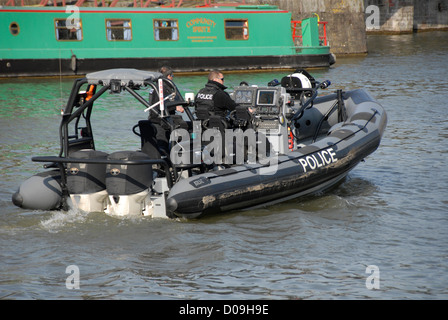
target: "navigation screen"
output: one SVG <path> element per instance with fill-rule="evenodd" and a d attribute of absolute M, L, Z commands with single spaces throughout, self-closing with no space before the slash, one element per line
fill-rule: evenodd
<path fill-rule="evenodd" d="M 235 102 L 239 104 L 253 104 L 253 90 L 239 90 L 235 91 Z"/>
<path fill-rule="evenodd" d="M 275 90 L 260 90 L 258 91 L 257 100 L 257 105 L 269 105 L 274 106 L 275 104 Z"/>

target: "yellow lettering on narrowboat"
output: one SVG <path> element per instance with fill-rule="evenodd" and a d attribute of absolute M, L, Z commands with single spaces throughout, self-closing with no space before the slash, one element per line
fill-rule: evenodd
<path fill-rule="evenodd" d="M 211 30 L 210 29 L 210 27 L 215 27 L 216 23 L 213 20 L 204 18 L 195 18 L 197 19 L 192 19 L 186 23 L 186 27 L 189 28 L 195 25 L 199 25 L 199 24 L 208 26 L 208 30 Z M 202 32 L 206 32 L 204 31 L 199 31 Z"/>
<path fill-rule="evenodd" d="M 210 30 L 210 27 L 206 26 L 197 26 L 193 27 L 193 32 L 208 32 L 209 34 Z"/>

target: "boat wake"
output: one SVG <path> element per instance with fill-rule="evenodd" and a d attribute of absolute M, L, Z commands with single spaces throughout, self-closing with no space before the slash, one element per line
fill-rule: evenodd
<path fill-rule="evenodd" d="M 111 214 L 104 215 L 103 212 L 88 212 L 78 208 L 69 201 L 69 210 L 65 211 L 63 210 L 51 211 L 52 215 L 48 218 L 40 221 L 40 226 L 45 230 L 51 233 L 57 233 L 68 230 L 66 228 L 75 228 L 79 225 L 84 225 L 88 223 L 103 225 L 107 218 L 109 225 L 120 225 L 129 223 L 134 224 L 138 224 L 144 221 L 148 221 L 148 217 L 134 214 L 122 216 Z M 176 221 L 179 219 L 172 219 L 172 221 Z"/>
<path fill-rule="evenodd" d="M 82 224 L 86 222 L 89 213 L 79 209 L 75 208 L 71 208 L 67 211 L 54 211 L 50 218 L 41 221 L 40 224 L 44 229 L 51 233 L 57 233 L 64 230 L 64 228 L 70 225 L 77 224 Z"/>

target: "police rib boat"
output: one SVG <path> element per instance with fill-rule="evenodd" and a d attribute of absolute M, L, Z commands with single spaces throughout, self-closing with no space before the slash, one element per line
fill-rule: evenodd
<path fill-rule="evenodd" d="M 50 210 L 67 210 L 71 207 L 90 212 L 103 212 L 116 216 L 138 215 L 159 218 L 196 218 L 206 214 L 269 205 L 329 188 L 346 176 L 355 166 L 378 148 L 387 122 L 387 115 L 382 106 L 364 89 L 345 91 L 340 90 L 324 95 L 317 93 L 330 85 L 330 81 L 318 82 L 304 70 L 297 70 L 279 81 L 275 79 L 265 86 L 249 86 L 244 83 L 234 88 L 231 96 L 239 105 L 226 119 L 194 109 L 194 99 L 184 99 L 174 83 L 158 73 L 131 69 L 111 69 L 91 73 L 75 81 L 62 117 L 59 131 L 61 144 L 59 156 L 33 156 L 32 161 L 44 163 L 45 171 L 38 173 L 22 183 L 12 198 L 14 204 L 25 209 Z M 142 104 L 145 111 L 154 113 L 170 133 L 168 153 L 162 149 L 157 138 L 157 128 L 142 110 L 142 119 L 132 127 L 141 148 L 109 153 L 95 148 L 91 116 L 101 95 L 110 94 L 128 94 Z M 159 97 L 158 102 L 151 105 L 139 90 L 148 88 Z M 170 115 L 165 111 L 172 105 L 184 106 L 184 116 Z M 164 86 L 170 86 L 173 93 L 164 96 Z"/>

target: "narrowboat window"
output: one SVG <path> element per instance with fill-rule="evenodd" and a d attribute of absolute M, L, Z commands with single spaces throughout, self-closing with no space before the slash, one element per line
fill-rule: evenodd
<path fill-rule="evenodd" d="M 71 20 L 64 18 L 65 19 L 55 19 L 55 23 L 56 39 L 59 41 L 80 41 L 83 39 L 82 28 L 82 24 L 81 19 L 77 19 Z M 68 24 L 67 19 L 69 22 Z"/>
<path fill-rule="evenodd" d="M 175 41 L 179 39 L 178 32 L 178 21 L 176 20 L 170 20 L 166 19 L 168 20 L 153 20 L 154 28 L 154 34 L 155 40 L 160 41 Z"/>
<path fill-rule="evenodd" d="M 225 20 L 225 35 L 227 40 L 248 40 L 249 36 L 248 27 L 248 20 L 246 19 L 244 20 Z"/>
<path fill-rule="evenodd" d="M 128 41 L 132 40 L 132 36 L 131 19 L 106 19 L 106 35 L 108 41 Z"/>
<path fill-rule="evenodd" d="M 9 27 L 10 33 L 15 36 L 18 35 L 20 30 L 18 24 L 16 22 L 12 22 Z"/>

